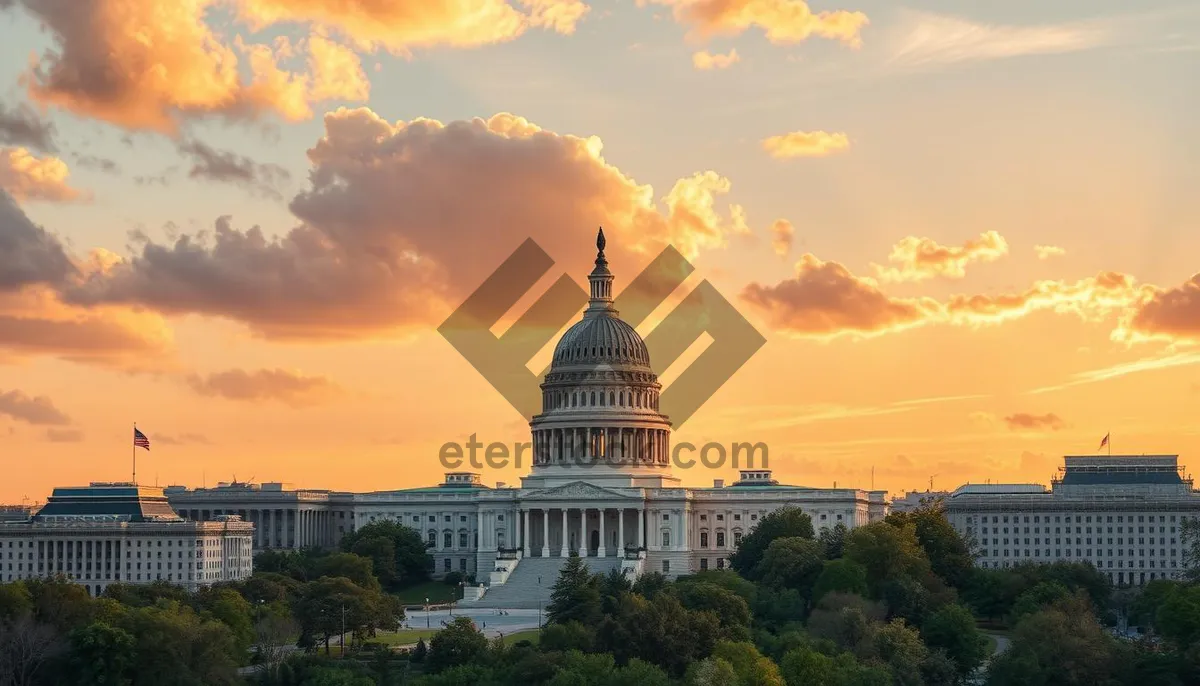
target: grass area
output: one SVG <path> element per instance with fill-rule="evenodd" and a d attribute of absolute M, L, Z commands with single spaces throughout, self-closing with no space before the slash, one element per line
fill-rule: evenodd
<path fill-rule="evenodd" d="M 430 580 L 398 591 L 393 594 L 403 603 L 407 605 L 413 605 L 424 604 L 427 597 L 431 604 L 439 604 L 448 602 L 453 598 L 457 598 L 458 588 L 435 580 Z"/>
<path fill-rule="evenodd" d="M 998 642 L 994 636 L 985 633 L 985 637 L 988 643 L 988 647 L 987 651 L 989 655 L 995 654 L 998 646 Z"/>
<path fill-rule="evenodd" d="M 428 629 L 406 630 L 391 633 L 383 632 L 378 632 L 376 636 L 369 640 L 383 643 L 390 646 L 414 644 L 421 639 L 425 639 L 427 643 L 432 636 L 438 632 L 441 628 L 432 628 Z"/>
<path fill-rule="evenodd" d="M 503 635 L 503 641 L 505 645 L 512 645 L 521 641 L 529 640 L 532 644 L 537 645 L 540 639 L 540 629 L 531 629 L 510 634 Z"/>

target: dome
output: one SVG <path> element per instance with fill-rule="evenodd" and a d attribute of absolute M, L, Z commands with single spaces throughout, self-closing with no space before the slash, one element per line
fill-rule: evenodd
<path fill-rule="evenodd" d="M 649 355 L 644 341 L 628 323 L 606 312 L 597 316 L 586 317 L 571 327 L 563 336 L 555 348 L 552 360 L 552 368 L 578 364 L 606 364 L 627 366 L 632 365 L 650 367 Z"/>

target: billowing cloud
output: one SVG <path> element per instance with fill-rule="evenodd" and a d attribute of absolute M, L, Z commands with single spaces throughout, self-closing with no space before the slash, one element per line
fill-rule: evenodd
<path fill-rule="evenodd" d="M 279 186 L 290 178 L 290 173 L 284 168 L 276 164 L 266 163 L 259 163 L 247 157 L 228 151 L 217 150 L 201 142 L 192 140 L 179 143 L 178 150 L 190 160 L 192 165 L 188 172 L 189 178 L 206 180 L 242 186 L 253 193 L 277 199 L 283 199 Z"/>
<path fill-rule="evenodd" d="M 788 221 L 784 219 L 778 219 L 770 227 L 772 250 L 781 257 L 786 257 L 792 248 L 794 240 L 794 226 Z"/>
<path fill-rule="evenodd" d="M 839 41 L 854 48 L 861 45 L 861 31 L 868 22 L 867 16 L 861 12 L 841 10 L 814 12 L 804 0 L 650 0 L 656 4 L 671 6 L 674 18 L 681 24 L 693 27 L 699 37 L 718 35 L 738 35 L 753 27 L 761 29 L 769 41 L 776 44 L 794 44 L 815 36 Z"/>
<path fill-rule="evenodd" d="M 33 425 L 63 426 L 71 424 L 71 419 L 65 413 L 58 409 L 48 397 L 42 396 L 31 397 L 18 389 L 8 391 L 0 391 L 0 414 Z"/>
<path fill-rule="evenodd" d="M 175 132 L 182 121 L 190 117 L 219 115 L 228 118 L 251 118 L 270 111 L 292 122 L 312 117 L 311 104 L 317 100 L 353 99 L 362 95 L 364 78 L 348 81 L 343 91 L 331 90 L 329 73 L 343 78 L 347 73 L 348 51 L 331 50 L 326 39 L 319 36 L 294 47 L 284 36 L 271 45 L 247 44 L 238 37 L 228 42 L 205 22 L 206 14 L 219 0 L 183 0 L 167 3 L 150 3 L 139 0 L 15 0 L 48 29 L 56 47 L 36 58 L 26 79 L 31 97 L 41 103 L 59 106 L 78 115 L 96 118 L 127 128 Z M 309 61 L 303 71 L 288 71 L 280 63 L 306 53 Z"/>
<path fill-rule="evenodd" d="M 0 190 L 0 294 L 33 284 L 58 284 L 76 270 L 59 240 L 40 226 L 35 225 L 17 205 L 10 193 Z"/>
<path fill-rule="evenodd" d="M 267 336 L 313 338 L 357 335 L 404 326 L 437 324 L 527 238 L 532 238 L 557 261 L 556 267 L 578 279 L 590 269 L 596 226 L 602 222 L 609 239 L 608 256 L 620 278 L 629 278 L 667 243 L 690 257 L 702 249 L 720 246 L 741 229 L 737 212 L 718 213 L 715 198 L 729 191 L 730 181 L 711 171 L 680 179 L 657 205 L 652 187 L 639 184 L 603 159 L 601 140 L 553 133 L 511 114 L 446 124 L 426 119 L 391 124 L 366 108 L 338 110 L 325 116 L 325 135 L 308 151 L 310 187 L 297 195 L 289 206 L 301 223 L 281 237 L 271 237 L 259 228 L 237 229 L 230 218 L 219 219 L 210 238 L 183 234 L 169 244 L 147 243 L 139 254 L 83 281 L 66 293 L 70 302 L 139 304 L 166 313 L 192 312 L 240 320 Z"/>
<path fill-rule="evenodd" d="M 324 377 L 310 376 L 281 369 L 262 369 L 251 371 L 232 369 L 204 376 L 190 375 L 187 379 L 188 385 L 199 394 L 239 401 L 251 401 L 274 400 L 295 407 L 311 405 L 325 401 L 340 392 L 339 387 Z"/>
<path fill-rule="evenodd" d="M 1060 247 L 1051 245 L 1035 245 L 1034 250 L 1039 260 L 1046 260 L 1052 257 L 1065 255 L 1066 250 Z"/>
<path fill-rule="evenodd" d="M 383 48 L 399 53 L 406 53 L 414 49 L 438 47 L 473 47 L 512 40 L 531 28 L 546 28 L 562 34 L 571 34 L 590 8 L 581 0 L 458 0 L 452 2 L 420 0 L 238 0 L 238 14 L 253 27 L 260 28 L 280 22 L 310 22 L 335 31 L 365 49 Z"/>
<path fill-rule="evenodd" d="M 1013 431 L 1057 431 L 1066 427 L 1066 423 L 1057 414 L 1051 413 L 1042 414 L 1016 413 L 1004 417 L 1003 419 L 1007 427 Z"/>
<path fill-rule="evenodd" d="M 0 188 L 18 200 L 61 202 L 66 202 L 89 198 L 89 194 L 71 187 L 68 182 L 69 170 L 65 162 L 55 157 L 49 156 L 40 158 L 33 155 L 28 149 L 17 147 L 15 148 L 0 148 Z"/>
<path fill-rule="evenodd" d="M 1161 338 L 1176 340 L 1200 341 L 1200 274 L 1196 274 L 1191 279 L 1173 288 L 1148 288 L 1144 299 L 1131 314 L 1127 323 L 1127 328 L 1132 337 Z"/>
<path fill-rule="evenodd" d="M 0 144 L 20 146 L 50 153 L 57 152 L 57 147 L 54 141 L 56 131 L 53 123 L 45 119 L 26 104 L 11 108 L 0 102 Z"/>
<path fill-rule="evenodd" d="M 773 157 L 782 159 L 798 157 L 823 157 L 846 149 L 851 145 L 846 133 L 830 133 L 823 131 L 796 131 L 785 134 L 768 137 L 762 141 L 762 148 Z"/>
<path fill-rule="evenodd" d="M 810 254 L 804 254 L 797 264 L 795 277 L 771 286 L 752 283 L 743 290 L 741 298 L 761 310 L 775 329 L 794 333 L 821 336 L 832 336 L 845 333 L 872 335 L 921 325 L 924 321 L 939 311 L 938 303 L 928 299 L 895 299 L 882 292 L 872 280 L 855 276 L 844 266 L 835 262 L 825 262 Z"/>
<path fill-rule="evenodd" d="M 897 298 L 884 293 L 874 279 L 856 276 L 837 262 L 826 262 L 806 253 L 797 265 L 796 276 L 773 285 L 749 284 L 741 294 L 744 301 L 761 311 L 779 332 L 826 338 L 841 335 L 871 336 L 931 324 L 944 324 L 973 327 L 998 324 L 1041 311 L 1075 314 L 1089 323 L 1115 318 L 1113 338 L 1125 337 L 1128 333 L 1130 312 L 1146 299 L 1149 287 L 1139 284 L 1130 276 L 1114 272 L 1107 272 L 1073 282 L 1050 280 L 1036 282 L 1024 291 L 1006 294 L 955 295 L 942 301 L 931 298 Z"/>
<path fill-rule="evenodd" d="M 726 69 L 741 60 L 735 48 L 727 54 L 717 53 L 711 53 L 707 51 L 699 51 L 692 54 L 692 62 L 695 69 L 703 70 Z"/>
<path fill-rule="evenodd" d="M 884 282 L 917 282 L 938 277 L 960 279 L 965 276 L 965 266 L 977 262 L 993 262 L 1008 254 L 1008 245 L 1004 238 L 996 231 L 987 231 L 975 239 L 966 241 L 962 246 L 944 246 L 929 238 L 905 237 L 893 247 L 888 259 L 891 265 L 887 266 L 874 265 L 878 275 Z"/>

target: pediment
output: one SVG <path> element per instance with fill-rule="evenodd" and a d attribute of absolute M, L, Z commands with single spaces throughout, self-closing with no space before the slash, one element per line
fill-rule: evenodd
<path fill-rule="evenodd" d="M 523 499 L 583 500 L 610 499 L 629 499 L 636 497 L 631 494 L 598 486 L 582 481 L 578 481 L 559 486 L 545 489 L 531 490 L 522 494 Z"/>

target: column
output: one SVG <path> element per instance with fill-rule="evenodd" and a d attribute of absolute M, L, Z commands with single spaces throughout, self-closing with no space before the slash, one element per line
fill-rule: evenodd
<path fill-rule="evenodd" d="M 530 532 L 529 519 L 529 514 L 530 510 L 523 508 L 520 511 L 520 515 L 523 520 L 523 529 L 522 544 L 524 557 L 528 557 L 531 555 L 529 539 Z"/>
<path fill-rule="evenodd" d="M 606 557 L 605 536 L 604 520 L 605 520 L 606 509 L 602 507 L 599 510 L 598 539 L 598 544 L 597 557 Z"/>
<path fill-rule="evenodd" d="M 588 554 L 587 527 L 586 526 L 587 508 L 580 508 L 581 520 L 579 547 L 579 557 L 586 557 Z"/>
<path fill-rule="evenodd" d="M 679 550 L 688 550 L 690 546 L 690 539 L 688 525 L 688 514 L 685 501 L 680 510 L 680 522 L 681 533 L 679 546 Z"/>
<path fill-rule="evenodd" d="M 488 548 L 484 537 L 485 532 L 484 527 L 484 511 L 481 509 L 477 511 L 477 531 L 476 550 L 483 550 Z"/>
<path fill-rule="evenodd" d="M 638 547 L 641 548 L 646 547 L 645 536 L 646 536 L 645 511 L 644 505 L 638 508 L 638 516 L 639 520 L 638 529 Z"/>
<path fill-rule="evenodd" d="M 624 515 L 625 509 L 619 507 L 617 511 L 618 517 L 618 557 L 623 557 L 625 548 L 624 533 Z"/>
<path fill-rule="evenodd" d="M 568 525 L 568 510 L 565 506 L 562 510 L 561 544 L 560 548 L 560 557 L 565 558 L 569 556 Z"/>
<path fill-rule="evenodd" d="M 549 557 L 549 531 L 548 526 L 549 516 L 549 509 L 542 508 L 543 518 L 543 536 L 542 557 Z"/>

